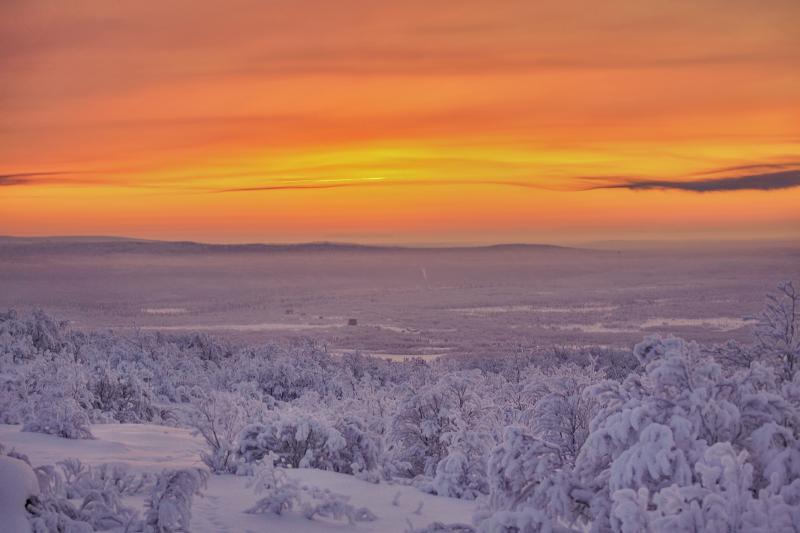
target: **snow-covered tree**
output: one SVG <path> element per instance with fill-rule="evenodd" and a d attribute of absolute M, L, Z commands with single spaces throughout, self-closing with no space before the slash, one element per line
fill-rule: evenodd
<path fill-rule="evenodd" d="M 123 497 L 141 493 L 152 485 L 149 475 L 136 476 L 127 472 L 123 467 L 116 465 L 85 466 L 75 459 L 61 461 L 57 466 L 49 465 L 38 466 L 34 470 L 40 490 L 38 496 L 30 500 L 27 506 L 33 531 L 37 533 L 99 531 L 127 529 L 131 531 L 140 527 L 137 510 L 123 504 Z"/>
<path fill-rule="evenodd" d="M 245 512 L 253 514 L 270 513 L 279 515 L 294 511 L 300 512 L 306 519 L 324 518 L 339 521 L 346 521 L 351 524 L 358 522 L 372 521 L 377 518 L 368 508 L 351 506 L 347 496 L 314 486 L 301 484 L 287 475 L 284 469 L 276 468 L 274 464 L 278 457 L 270 453 L 265 462 L 255 473 L 251 483 L 260 499 Z"/>
<path fill-rule="evenodd" d="M 767 295 L 767 302 L 765 308 L 757 317 L 756 335 L 758 352 L 765 357 L 776 358 L 783 380 L 791 381 L 796 373 L 800 368 L 800 296 L 797 292 L 792 282 L 784 282 L 778 285 L 777 293 Z"/>
<path fill-rule="evenodd" d="M 791 502 L 795 501 L 794 487 L 800 487 L 800 447 L 798 443 L 798 404 L 795 383 L 782 383 L 770 367 L 755 361 L 747 368 L 723 368 L 696 345 L 676 338 L 655 336 L 636 345 L 634 352 L 642 368 L 621 382 L 606 380 L 588 388 L 585 393 L 599 406 L 573 462 L 569 443 L 544 430 L 528 436 L 523 429 L 508 430 L 504 441 L 493 452 L 489 462 L 490 495 L 477 519 L 484 529 L 521 519 L 517 513 L 535 512 L 537 527 L 587 526 L 594 531 L 750 530 L 767 509 L 774 509 L 779 524 L 792 523 Z M 561 411 L 543 396 L 535 404 L 542 410 L 535 419 L 540 424 Z"/>
<path fill-rule="evenodd" d="M 437 464 L 434 478 L 430 484 L 430 490 L 439 495 L 467 499 L 474 499 L 489 492 L 489 486 L 487 476 L 487 464 L 488 454 L 494 443 L 490 436 L 485 433 L 467 428 L 463 428 L 453 433 L 448 437 L 449 445 L 447 455 Z"/>
<path fill-rule="evenodd" d="M 558 447 L 530 435 L 522 427 L 512 426 L 507 428 L 502 442 L 492 452 L 488 463 L 489 496 L 476 518 L 484 531 L 501 531 L 499 524 L 523 522 L 527 524 L 523 529 L 533 527 L 532 522 L 542 528 L 552 527 L 553 518 L 567 519 L 573 515 L 573 502 L 569 492 L 571 488 L 568 468 L 564 468 L 562 455 Z M 528 529 L 535 532 L 540 529 Z"/>
<path fill-rule="evenodd" d="M 398 473 L 409 477 L 420 476 L 434 478 L 439 467 L 452 469 L 445 477 L 451 478 L 456 471 L 456 465 L 464 454 L 470 462 L 474 460 L 485 463 L 485 455 L 493 443 L 489 442 L 493 437 L 491 420 L 498 421 L 500 417 L 490 399 L 491 389 L 489 380 L 476 371 L 456 371 L 447 373 L 434 382 L 415 388 L 408 388 L 396 407 L 389 434 L 390 447 L 389 452 Z M 451 461 L 441 462 L 451 454 L 454 454 Z"/>
<path fill-rule="evenodd" d="M 235 473 L 238 465 L 237 447 L 236 438 L 247 424 L 261 420 L 265 404 L 255 399 L 249 399 L 240 394 L 216 391 L 211 391 L 194 402 L 194 408 L 189 415 L 189 424 L 194 430 L 194 434 L 202 436 L 210 450 L 201 454 L 201 459 L 209 468 L 212 473 Z"/>
<path fill-rule="evenodd" d="M 122 361 L 114 368 L 107 362 L 96 365 L 91 371 L 87 386 L 91 394 L 91 406 L 98 414 L 94 418 L 101 420 L 103 415 L 111 420 L 123 423 L 135 423 L 159 421 L 160 410 L 156 406 L 153 390 L 143 382 L 135 365 Z"/>
<path fill-rule="evenodd" d="M 190 531 L 191 511 L 193 497 L 205 487 L 208 475 L 206 471 L 197 469 L 182 469 L 178 470 L 167 470 L 161 473 L 151 494 L 145 504 L 146 510 L 142 525 L 142 532 L 147 533 L 162 533 L 185 532 Z"/>
<path fill-rule="evenodd" d="M 602 379 L 602 373 L 570 364 L 549 372 L 547 377 L 538 382 L 539 394 L 527 417 L 529 425 L 535 434 L 545 441 L 558 447 L 565 462 L 573 463 L 588 435 L 590 422 L 598 410 L 598 405 L 595 399 L 587 392 L 587 388 Z"/>
<path fill-rule="evenodd" d="M 44 396 L 34 403 L 26 420 L 22 427 L 22 431 L 50 434 L 69 439 L 93 439 L 89 423 L 89 418 L 86 412 L 73 398 L 63 397 L 52 397 Z"/>
<path fill-rule="evenodd" d="M 277 455 L 278 466 L 316 468 L 351 474 L 365 474 L 374 470 L 379 465 L 380 442 L 367 432 L 363 423 L 349 415 L 334 420 L 321 416 L 315 416 L 302 412 L 287 410 L 270 413 L 263 423 L 250 424 L 242 430 L 237 440 L 237 454 L 247 463 L 258 461 L 270 453 Z"/>

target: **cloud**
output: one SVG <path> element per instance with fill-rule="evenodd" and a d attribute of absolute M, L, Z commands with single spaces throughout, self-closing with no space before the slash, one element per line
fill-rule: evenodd
<path fill-rule="evenodd" d="M 0 174 L 0 187 L 11 186 L 32 185 L 44 182 L 51 183 L 58 180 L 51 179 L 53 176 L 68 175 L 74 172 L 59 171 L 54 172 L 30 172 L 22 173 Z"/>
<path fill-rule="evenodd" d="M 750 190 L 755 191 L 768 191 L 792 188 L 800 186 L 800 169 L 794 169 L 776 172 L 761 173 L 696 180 L 677 180 L 633 179 L 622 182 L 587 188 L 587 190 L 600 189 L 658 190 L 677 190 L 701 193 Z"/>
<path fill-rule="evenodd" d="M 699 176 L 703 175 L 726 174 L 745 171 L 764 171 L 795 170 L 800 169 L 800 162 L 796 161 L 789 161 L 785 162 L 765 163 L 756 163 L 733 166 L 718 168 L 696 172 L 692 174 Z"/>
<path fill-rule="evenodd" d="M 489 185 L 544 190 L 571 190 L 569 189 L 552 187 L 531 181 L 497 180 L 483 180 L 423 179 L 402 179 L 369 178 L 365 179 L 317 180 L 313 179 L 305 180 L 292 180 L 299 183 L 279 183 L 237 188 L 221 189 L 213 192 L 220 193 L 259 192 L 272 191 L 333 189 L 346 188 L 375 187 L 408 186 L 474 186 Z M 329 183 L 334 180 L 338 183 Z"/>
<path fill-rule="evenodd" d="M 640 191 L 657 190 L 675 190 L 702 193 L 733 191 L 770 191 L 800 187 L 800 161 L 781 163 L 757 163 L 707 170 L 672 179 L 664 179 L 619 175 L 589 176 L 575 176 L 560 183 L 543 183 L 541 177 L 510 179 L 484 179 L 394 178 L 381 177 L 365 178 L 331 177 L 282 178 L 275 176 L 264 181 L 239 187 L 213 188 L 202 186 L 191 188 L 198 193 L 214 193 L 219 194 L 257 192 L 319 190 L 370 187 L 435 186 L 494 186 L 567 192 L 576 192 L 603 189 L 624 189 Z M 89 180 L 85 176 L 76 178 L 79 173 L 71 171 L 50 171 L 0 174 L 0 187 L 41 185 L 46 184 L 89 184 L 101 186 L 111 186 L 120 185 L 119 180 Z M 270 174 L 270 172 L 251 171 L 193 176 L 200 177 L 232 178 Z M 125 186 L 151 188 L 152 184 L 138 183 L 134 180 L 126 180 Z M 764 172 L 740 174 L 748 170 L 766 170 Z M 736 174 L 718 177 L 705 177 L 725 173 Z M 580 186 L 581 182 L 594 182 L 589 186 Z M 192 180 L 188 176 L 178 181 Z"/>
<path fill-rule="evenodd" d="M 644 191 L 651 190 L 676 190 L 701 193 L 733 191 L 769 191 L 800 187 L 800 162 L 751 164 L 694 173 L 688 176 L 704 176 L 727 172 L 754 169 L 787 169 L 779 171 L 698 179 L 691 178 L 669 179 L 644 178 L 619 175 L 593 176 L 575 176 L 571 184 L 566 183 L 560 186 L 545 184 L 535 178 L 528 180 L 478 179 L 465 180 L 453 179 L 389 179 L 385 178 L 359 179 L 299 179 L 283 182 L 279 181 L 238 188 L 218 189 L 216 193 L 262 192 L 271 191 L 335 189 L 344 188 L 408 186 L 472 186 L 489 185 L 529 189 L 572 192 L 603 189 L 623 189 Z M 605 182 L 587 187 L 575 186 L 576 181 Z"/>
<path fill-rule="evenodd" d="M 305 190 L 328 189 L 345 188 L 363 186 L 369 184 L 359 183 L 341 183 L 337 184 L 319 184 L 297 185 L 270 185 L 246 187 L 226 189 L 215 191 L 221 193 L 250 192 L 270 191 L 293 190 Z"/>

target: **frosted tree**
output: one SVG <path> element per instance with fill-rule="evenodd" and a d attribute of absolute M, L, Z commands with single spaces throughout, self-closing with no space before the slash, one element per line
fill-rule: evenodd
<path fill-rule="evenodd" d="M 262 419 L 263 404 L 255 400 L 249 401 L 240 394 L 226 392 L 212 391 L 196 401 L 189 417 L 189 424 L 194 429 L 194 434 L 202 436 L 210 450 L 201 454 L 201 459 L 209 468 L 212 473 L 235 473 L 238 463 L 236 439 L 246 424 Z"/>
<path fill-rule="evenodd" d="M 275 455 L 279 466 L 323 469 L 349 474 L 357 474 L 372 480 L 373 476 L 367 474 L 376 470 L 380 460 L 380 442 L 365 429 L 364 423 L 352 416 L 341 417 L 332 421 L 322 416 L 316 417 L 296 409 L 270 413 L 265 422 L 247 425 L 237 438 L 237 453 L 245 463 L 257 462 L 270 453 Z"/>
<path fill-rule="evenodd" d="M 697 486 L 718 492 L 733 491 L 733 482 L 728 478 L 722 486 L 713 489 L 708 472 L 723 471 L 740 478 L 738 489 L 741 494 L 766 490 L 777 493 L 797 480 L 797 444 L 790 429 L 784 425 L 796 419 L 797 414 L 783 397 L 771 370 L 756 362 L 749 368 L 726 375 L 718 364 L 702 356 L 697 346 L 674 338 L 651 337 L 635 347 L 634 352 L 644 367 L 644 375 L 631 375 L 622 384 L 607 382 L 594 387 L 593 391 L 606 406 L 592 422 L 592 430 L 576 461 L 575 478 L 583 488 L 572 496 L 586 493 L 586 517 L 597 531 L 616 524 L 635 529 L 642 520 L 641 509 L 658 505 L 663 521 L 653 523 L 651 529 L 664 530 L 660 524 L 687 524 L 693 520 L 715 521 L 706 511 L 713 498 L 698 504 L 703 511 L 702 517 L 673 516 L 664 509 L 688 508 L 697 495 Z"/>
<path fill-rule="evenodd" d="M 730 443 L 718 443 L 706 449 L 702 457 L 694 466 L 694 483 L 681 486 L 674 484 L 653 493 L 646 488 L 618 490 L 614 493 L 610 524 L 614 530 L 623 532 L 650 531 L 654 532 L 689 531 L 724 533 L 735 531 L 795 531 L 800 525 L 800 509 L 797 505 L 800 501 L 800 481 L 785 486 L 777 493 L 771 489 L 760 490 L 757 495 L 753 485 L 753 465 L 749 463 L 746 450 L 736 453 Z"/>
<path fill-rule="evenodd" d="M 704 352 L 715 359 L 723 365 L 730 368 L 741 369 L 746 369 L 750 367 L 752 363 L 760 360 L 761 356 L 753 346 L 743 344 L 735 340 L 731 340 L 721 344 L 717 344 L 704 349 Z"/>
<path fill-rule="evenodd" d="M 779 492 L 781 488 L 800 480 L 800 441 L 791 429 L 773 422 L 767 422 L 752 433 L 747 440 L 747 447 L 751 454 L 753 462 L 757 468 L 754 483 L 755 488 L 768 488 L 774 492 Z"/>
<path fill-rule="evenodd" d="M 416 484 L 421 488 L 446 496 L 469 499 L 473 499 L 488 493 L 487 468 L 487 461 L 489 453 L 499 439 L 504 422 L 501 410 L 491 400 L 494 391 L 492 387 L 498 380 L 482 376 L 475 372 L 454 372 L 443 376 L 435 386 L 443 390 L 451 400 L 450 422 L 452 429 L 441 434 L 439 440 L 447 446 L 446 453 L 436 466 L 435 474 L 432 481 Z"/>
<path fill-rule="evenodd" d="M 279 459 L 276 455 L 271 454 L 266 457 L 263 465 L 255 472 L 250 484 L 260 498 L 254 505 L 244 512 L 254 514 L 269 513 L 280 515 L 294 511 L 301 513 L 306 519 L 324 518 L 340 521 L 345 520 L 352 525 L 357 522 L 372 521 L 377 518 L 369 509 L 362 507 L 357 508 L 350 504 L 347 496 L 313 486 L 301 484 L 287 475 L 284 469 L 276 468 L 274 462 Z"/>
<path fill-rule="evenodd" d="M 560 422 L 570 417 L 547 417 L 564 409 L 546 398 L 575 400 L 576 395 L 549 396 L 547 381 L 537 380 L 540 389 L 533 413 L 539 408 L 539 417 L 532 418 L 530 434 L 521 428 L 508 430 L 502 443 L 492 453 L 488 466 L 490 494 L 476 518 L 481 529 L 503 531 L 505 527 L 522 527 L 537 530 L 568 525 L 599 531 L 745 530 L 772 511 L 775 525 L 792 523 L 792 502 L 797 502 L 795 488 L 800 486 L 800 447 L 795 436 L 798 426 L 796 383 L 779 383 L 771 369 L 758 362 L 728 372 L 702 352 L 697 345 L 674 338 L 650 337 L 633 349 L 642 369 L 620 382 L 606 380 L 585 390 L 596 407 L 585 441 L 577 447 L 561 437 Z M 568 452 L 577 448 L 577 457 Z"/>
<path fill-rule="evenodd" d="M 477 371 L 454 371 L 442 375 L 436 381 L 414 389 L 407 389 L 397 406 L 393 417 L 389 434 L 390 447 L 389 452 L 399 475 L 410 477 L 419 476 L 430 479 L 435 477 L 440 467 L 449 470 L 440 477 L 440 482 L 453 477 L 465 464 L 469 464 L 472 487 L 463 487 L 465 495 L 472 492 L 482 483 L 477 479 L 486 476 L 479 471 L 484 470 L 486 453 L 500 437 L 503 425 L 502 408 L 498 407 L 492 400 L 502 378 L 486 377 Z M 451 460 L 442 461 L 452 454 Z M 448 490 L 441 484 L 441 490 Z"/>
<path fill-rule="evenodd" d="M 149 475 L 134 476 L 118 465 L 85 466 L 75 459 L 61 461 L 58 465 L 42 465 L 34 469 L 40 490 L 39 496 L 30 500 L 27 507 L 34 532 L 69 531 L 80 532 L 87 531 L 126 530 L 133 531 L 141 527 L 137 511 L 123 503 L 123 497 L 140 494 L 152 485 Z"/>
<path fill-rule="evenodd" d="M 554 520 L 567 520 L 574 514 L 572 500 L 570 495 L 571 485 L 569 469 L 565 468 L 559 448 L 526 433 L 523 428 L 513 426 L 506 429 L 503 441 L 492 451 L 488 465 L 488 479 L 491 493 L 476 517 L 482 531 L 506 531 L 501 527 L 520 527 L 526 531 L 545 531 L 553 526 Z"/>
<path fill-rule="evenodd" d="M 447 455 L 437 464 L 435 475 L 429 487 L 430 491 L 443 496 L 470 499 L 474 499 L 489 492 L 489 486 L 487 476 L 487 463 L 488 455 L 494 444 L 494 439 L 486 432 L 462 426 L 456 431 L 447 436 L 449 444 Z"/>
<path fill-rule="evenodd" d="M 391 452 L 395 461 L 405 465 L 402 469 L 410 476 L 423 474 L 432 478 L 438 464 L 447 454 L 447 444 L 446 435 L 456 430 L 455 417 L 455 405 L 452 398 L 441 388 L 434 385 L 426 385 L 420 390 L 408 391 L 399 404 L 392 422 L 390 437 L 392 444 Z"/>
<path fill-rule="evenodd" d="M 193 497 L 205 486 L 208 474 L 204 470 L 194 469 L 184 469 L 180 470 L 168 470 L 161 473 L 153 490 L 145 505 L 146 509 L 141 530 L 145 533 L 165 533 L 186 532 L 190 531 L 191 509 Z"/>
<path fill-rule="evenodd" d="M 103 416 L 122 423 L 135 423 L 157 421 L 160 413 L 156 407 L 154 395 L 149 387 L 140 378 L 138 368 L 128 362 L 122 361 L 114 369 L 109 362 L 94 365 L 86 386 L 92 394 L 91 405 L 98 414 L 95 418 L 101 420 Z"/>
<path fill-rule="evenodd" d="M 562 454 L 563 462 L 573 463 L 589 432 L 589 423 L 598 410 L 596 399 L 585 391 L 587 387 L 601 380 L 602 374 L 589 369 L 580 368 L 575 365 L 567 365 L 557 369 L 548 377 L 538 382 L 538 397 L 528 415 L 530 428 L 544 440 L 558 447 Z"/>
<path fill-rule="evenodd" d="M 25 431 L 50 434 L 69 439 L 93 439 L 89 423 L 89 416 L 74 399 L 62 397 L 50 397 L 43 395 L 34 405 L 22 428 Z"/>
<path fill-rule="evenodd" d="M 377 483 L 380 479 L 380 469 L 383 453 L 383 441 L 370 430 L 366 422 L 357 416 L 353 415 L 337 416 L 333 425 L 335 430 L 341 435 L 346 445 L 336 453 L 333 467 L 335 471 L 354 474 L 361 479 Z"/>
<path fill-rule="evenodd" d="M 797 292 L 792 282 L 784 282 L 778 285 L 777 293 L 767 295 L 767 303 L 763 311 L 758 315 L 756 329 L 757 349 L 763 356 L 777 359 L 784 380 L 791 381 L 800 366 L 800 296 Z"/>

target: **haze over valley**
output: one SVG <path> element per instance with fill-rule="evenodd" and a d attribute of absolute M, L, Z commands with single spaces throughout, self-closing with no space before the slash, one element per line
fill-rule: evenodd
<path fill-rule="evenodd" d="M 779 281 L 800 276 L 800 248 L 788 242 L 763 243 L 741 242 L 691 244 L 603 243 L 593 248 L 528 245 L 443 248 L 380 247 L 339 244 L 262 245 L 212 245 L 100 238 L 68 239 L 5 239 L 0 240 L 0 308 L 43 309 L 81 329 L 109 328 L 126 333 L 137 329 L 184 333 L 196 331 L 250 343 L 305 336 L 323 342 L 331 352 L 358 351 L 379 356 L 491 355 L 499 357 L 518 350 L 563 345 L 629 347 L 648 333 L 673 333 L 704 342 L 746 338 L 764 295 Z"/>

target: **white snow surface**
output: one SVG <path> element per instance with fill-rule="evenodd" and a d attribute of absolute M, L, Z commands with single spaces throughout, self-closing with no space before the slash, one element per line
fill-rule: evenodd
<path fill-rule="evenodd" d="M 26 516 L 25 503 L 28 498 L 39 493 L 37 479 L 31 467 L 18 459 L 0 455 L 0 532 L 26 533 L 31 530 Z"/>
<path fill-rule="evenodd" d="M 201 496 L 195 497 L 192 509 L 191 532 L 196 533 L 239 533 L 271 531 L 310 533 L 335 531 L 388 532 L 402 532 L 408 530 L 410 524 L 417 529 L 435 521 L 470 523 L 476 502 L 430 495 L 408 486 L 383 483 L 373 484 L 348 475 L 312 469 L 287 470 L 288 475 L 304 484 L 312 485 L 350 496 L 351 505 L 369 508 L 377 517 L 376 521 L 351 524 L 307 519 L 300 514 L 290 513 L 280 516 L 268 514 L 247 514 L 243 512 L 259 499 L 252 488 L 247 487 L 248 478 L 229 475 L 212 475 Z M 132 472 L 158 472 L 167 468 L 204 467 L 198 456 L 204 444 L 188 430 L 147 424 L 92 425 L 93 440 L 75 440 L 37 433 L 21 432 L 18 425 L 0 425 L 0 443 L 27 455 L 34 466 L 53 464 L 67 458 L 76 458 L 89 466 L 107 463 L 128 465 Z M 33 473 L 22 461 L 0 456 L 0 487 L 15 487 L 31 481 L 19 472 L 26 469 L 32 477 Z M 22 510 L 29 491 L 0 489 L 0 515 L 5 516 L 5 497 L 23 500 L 10 502 L 13 508 Z M 131 497 L 125 504 L 141 506 L 141 498 Z M 415 514 L 421 503 L 421 513 Z M 17 531 L 28 531 L 21 527 Z"/>

